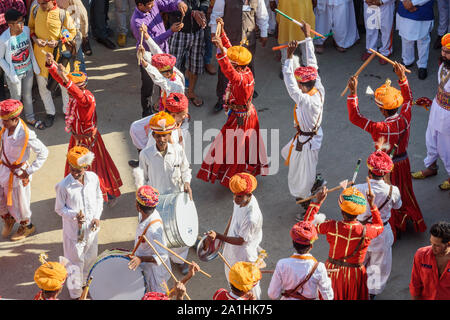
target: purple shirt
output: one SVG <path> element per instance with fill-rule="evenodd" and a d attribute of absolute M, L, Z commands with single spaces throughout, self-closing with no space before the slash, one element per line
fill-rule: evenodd
<path fill-rule="evenodd" d="M 169 53 L 168 39 L 173 33 L 171 29 L 166 31 L 160 12 L 169 12 L 178 11 L 178 3 L 183 0 L 154 0 L 155 3 L 150 12 L 146 13 L 142 12 L 136 7 L 130 21 L 130 28 L 137 42 L 136 47 L 139 45 L 141 36 L 139 29 L 144 22 L 147 25 L 148 33 L 152 38 L 161 48 L 164 53 Z M 147 44 L 143 40 L 143 45 L 146 50 L 149 51 Z"/>

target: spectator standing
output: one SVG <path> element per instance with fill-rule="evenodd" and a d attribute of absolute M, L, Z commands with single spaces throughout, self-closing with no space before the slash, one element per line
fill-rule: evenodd
<path fill-rule="evenodd" d="M 110 30 L 107 25 L 109 6 L 109 0 L 90 0 L 90 17 L 91 29 L 93 36 L 98 42 L 104 46 L 109 49 L 115 49 L 117 46 L 108 38 L 110 35 Z"/>
<path fill-rule="evenodd" d="M 115 6 L 115 10 L 117 27 L 118 36 L 117 40 L 117 44 L 121 47 L 125 47 L 128 30 L 128 25 L 127 14 L 132 11 L 135 7 L 135 0 L 115 0 L 114 2 Z"/>
<path fill-rule="evenodd" d="M 441 40 L 443 36 L 447 33 L 450 33 L 450 4 L 448 0 L 437 0 L 438 5 L 438 9 L 439 23 L 437 29 L 438 38 L 436 40 L 434 44 L 434 49 L 440 49 L 441 47 Z"/>
<path fill-rule="evenodd" d="M 205 46 L 204 61 L 205 69 L 207 73 L 211 75 L 216 75 L 217 71 L 211 62 L 212 58 L 212 51 L 213 45 L 211 39 L 211 29 L 209 25 L 211 15 L 213 6 L 214 6 L 215 0 L 210 0 L 208 10 L 206 15 L 207 21 L 207 26 L 203 29 L 204 31 L 204 42 Z"/>

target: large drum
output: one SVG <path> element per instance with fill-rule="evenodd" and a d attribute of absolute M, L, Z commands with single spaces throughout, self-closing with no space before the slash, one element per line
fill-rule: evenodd
<path fill-rule="evenodd" d="M 139 266 L 135 271 L 128 269 L 128 264 L 130 260 L 127 256 L 130 252 L 124 250 L 117 249 L 113 250 L 107 250 L 100 254 L 90 270 L 88 277 L 93 277 L 89 290 L 89 294 L 93 300 L 141 300 L 144 295 L 146 290 L 146 286 L 143 273 Z"/>
<path fill-rule="evenodd" d="M 183 192 L 181 193 L 167 194 L 159 196 L 159 203 L 156 209 L 158 210 L 163 221 L 164 227 L 164 235 L 168 248 L 190 247 L 194 245 L 197 239 L 198 233 L 198 220 L 197 211 L 194 202 L 189 197 L 188 193 Z"/>

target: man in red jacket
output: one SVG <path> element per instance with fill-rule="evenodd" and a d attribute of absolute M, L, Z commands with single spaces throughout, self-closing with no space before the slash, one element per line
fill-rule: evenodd
<path fill-rule="evenodd" d="M 433 225 L 430 230 L 431 235 L 430 240 L 431 245 L 418 249 L 414 257 L 414 261 L 409 288 L 413 300 L 450 300 L 450 222 L 440 222 Z"/>

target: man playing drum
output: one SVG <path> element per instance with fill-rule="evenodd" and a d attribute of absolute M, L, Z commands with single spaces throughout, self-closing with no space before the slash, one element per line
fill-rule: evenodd
<path fill-rule="evenodd" d="M 192 201 L 192 191 L 190 185 L 191 177 L 191 169 L 184 150 L 182 146 L 178 143 L 169 143 L 172 137 L 171 133 L 176 127 L 176 120 L 166 112 L 162 111 L 153 116 L 150 120 L 149 126 L 152 131 L 152 135 L 156 142 L 156 144 L 147 147 L 140 153 L 139 162 L 140 169 L 143 170 L 145 184 L 150 185 L 157 189 L 161 194 L 170 194 L 184 192 L 188 193 Z M 180 264 L 181 272 L 185 275 L 188 271 L 188 265 L 184 263 L 176 257 L 171 256 L 171 260 L 175 263 Z M 188 247 L 174 248 L 176 252 L 185 259 L 188 254 Z M 188 100 L 184 95 L 180 95 L 179 104 L 188 104 Z"/>
<path fill-rule="evenodd" d="M 135 270 L 140 266 L 143 271 L 148 290 L 154 292 L 167 293 L 164 284 L 170 279 L 170 275 L 159 258 L 158 253 L 165 263 L 170 269 L 169 259 L 167 250 L 159 246 L 155 246 L 158 254 L 154 253 L 153 249 L 139 236 L 144 235 L 150 242 L 156 240 L 166 245 L 163 235 L 164 234 L 163 223 L 159 212 L 155 209 L 159 201 L 159 193 L 157 189 L 147 185 L 143 185 L 136 191 L 136 208 L 139 214 L 139 223 L 136 231 L 135 248 L 139 240 L 145 242 L 140 243 L 134 255 L 130 255 L 131 260 L 129 263 L 129 268 Z"/>
<path fill-rule="evenodd" d="M 231 266 L 240 261 L 249 262 L 255 262 L 258 258 L 258 247 L 262 240 L 262 229 L 263 217 L 256 198 L 252 194 L 257 186 L 257 180 L 253 175 L 246 173 L 237 173 L 230 179 L 229 186 L 234 195 L 234 209 L 228 229 L 224 235 L 211 230 L 207 233 L 209 237 L 213 242 L 216 238 L 224 242 L 223 256 L 228 261 Z M 251 290 L 255 296 L 257 300 L 260 298 L 261 291 L 259 283 Z M 229 268 L 225 264 L 225 274 L 229 283 Z"/>
<path fill-rule="evenodd" d="M 98 233 L 100 222 L 99 220 L 103 210 L 103 197 L 98 176 L 93 172 L 87 170 L 94 160 L 94 154 L 86 148 L 81 146 L 75 146 L 68 151 L 67 158 L 70 168 L 70 173 L 60 182 L 55 186 L 56 192 L 55 212 L 63 218 L 63 239 L 64 257 L 68 259 L 72 265 L 68 277 L 68 287 L 71 299 L 79 299 L 82 293 L 82 287 L 87 279 L 89 269 L 97 257 L 98 251 Z"/>

